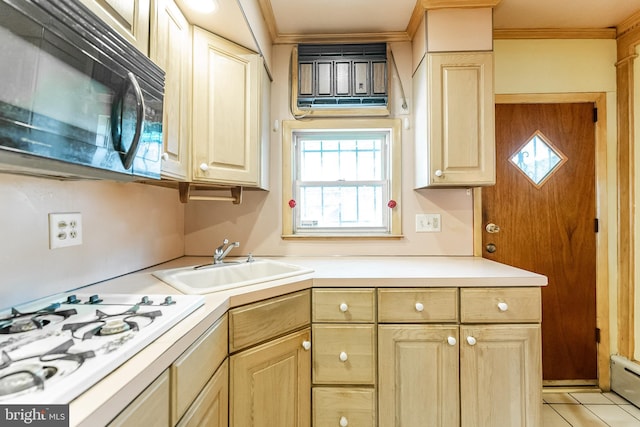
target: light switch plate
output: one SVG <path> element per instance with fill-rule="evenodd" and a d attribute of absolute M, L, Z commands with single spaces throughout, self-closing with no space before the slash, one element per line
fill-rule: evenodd
<path fill-rule="evenodd" d="M 77 212 L 72 213 L 49 213 L 49 241 L 50 249 L 54 249 L 72 246 L 81 245 L 83 236 L 82 229 L 82 218 L 81 213 Z"/>
<path fill-rule="evenodd" d="M 416 232 L 441 232 L 441 214 L 416 214 Z"/>

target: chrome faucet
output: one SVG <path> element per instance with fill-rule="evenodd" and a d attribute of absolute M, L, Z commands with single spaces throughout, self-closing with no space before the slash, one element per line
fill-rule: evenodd
<path fill-rule="evenodd" d="M 234 247 L 240 247 L 240 242 L 234 242 L 230 244 L 228 239 L 224 239 L 222 245 L 216 248 L 214 252 L 214 264 L 222 264 L 224 259 L 228 254 Z"/>

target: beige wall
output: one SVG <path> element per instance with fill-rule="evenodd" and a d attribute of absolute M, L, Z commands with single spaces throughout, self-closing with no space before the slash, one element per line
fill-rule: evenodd
<path fill-rule="evenodd" d="M 65 182 L 54 180 L 0 174 L 0 278 L 0 309 L 16 304 L 100 281 L 143 268 L 183 255 L 184 243 L 184 209 L 175 190 L 133 183 L 97 182 L 89 181 Z M 48 214 L 52 212 L 81 212 L 83 224 L 83 245 L 50 250 L 48 239 Z"/>
<path fill-rule="evenodd" d="M 281 239 L 281 163 L 282 134 L 280 129 L 271 133 L 271 190 L 267 192 L 244 192 L 242 205 L 233 205 L 220 202 L 190 202 L 187 206 L 185 216 L 185 242 L 187 255 L 210 255 L 222 239 L 227 238 L 233 241 L 240 241 L 241 247 L 234 250 L 231 254 L 283 255 L 472 255 L 472 196 L 464 189 L 412 190 L 414 165 L 412 137 L 412 129 L 402 131 L 402 217 L 404 238 L 400 240 L 296 241 Z M 273 49 L 272 120 L 292 120 L 289 107 L 289 68 L 292 45 L 276 45 Z M 412 92 L 411 85 L 412 54 L 410 43 L 393 43 L 391 47 L 396 60 L 405 94 L 410 97 Z M 439 233 L 415 233 L 415 213 L 441 213 L 443 231 Z M 409 109 L 408 113 L 402 110 L 398 76 L 389 67 L 392 74 L 392 117 L 409 117 L 411 123 L 416 119 L 411 116 L 411 99 L 408 99 Z"/>
<path fill-rule="evenodd" d="M 608 237 L 609 263 L 609 317 L 611 352 L 617 352 L 617 295 L 616 291 L 617 275 L 617 229 L 616 142 L 616 40 L 498 40 L 494 41 L 495 61 L 495 85 L 497 94 L 525 93 L 530 94 L 578 92 L 606 92 L 607 140 L 606 209 Z"/>

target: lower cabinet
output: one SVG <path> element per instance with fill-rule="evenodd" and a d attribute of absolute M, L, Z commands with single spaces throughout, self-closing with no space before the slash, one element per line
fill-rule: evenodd
<path fill-rule="evenodd" d="M 310 290 L 305 290 L 235 308 L 229 311 L 230 377 L 230 412 L 229 427 L 309 427 L 311 415 L 311 332 L 309 327 L 310 321 Z"/>
<path fill-rule="evenodd" d="M 541 329 L 539 325 L 476 325 L 461 327 L 460 363 L 461 389 L 461 426 L 468 427 L 489 426 L 493 427 L 508 426 L 537 427 L 542 426 L 541 411 L 542 400 L 541 361 Z"/>
<path fill-rule="evenodd" d="M 230 363 L 231 376 L 230 383 L 230 427 L 304 427 L 310 424 L 310 382 L 311 360 L 308 344 L 310 343 L 310 329 L 305 329 L 243 351 L 231 356 Z"/>
<path fill-rule="evenodd" d="M 379 427 L 412 426 L 460 427 L 459 375 L 458 336 L 458 326 L 426 325 L 380 325 L 378 330 L 379 388 Z"/>
<path fill-rule="evenodd" d="M 170 398 L 169 377 L 170 377 L 168 368 L 150 385 L 122 412 L 109 424 L 109 427 L 167 427 L 170 425 L 169 416 L 169 404 Z"/>
<path fill-rule="evenodd" d="M 228 366 L 228 360 L 225 361 L 204 388 L 191 407 L 178 424 L 178 427 L 228 427 L 228 402 L 229 398 L 228 387 L 229 373 Z"/>
<path fill-rule="evenodd" d="M 376 425 L 376 401 L 375 390 L 371 388 L 351 387 L 346 388 L 328 387 L 314 387 L 312 394 L 312 421 L 314 427 L 337 427 L 341 426 L 372 427 Z"/>

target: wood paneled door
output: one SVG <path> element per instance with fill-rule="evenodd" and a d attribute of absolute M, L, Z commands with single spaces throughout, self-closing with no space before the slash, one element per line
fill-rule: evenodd
<path fill-rule="evenodd" d="M 550 283 L 542 291 L 542 343 L 543 377 L 545 384 L 597 384 L 596 299 L 596 220 L 595 121 L 594 103 L 525 104 L 496 104 L 496 185 L 482 190 L 482 257 L 546 275 Z"/>

